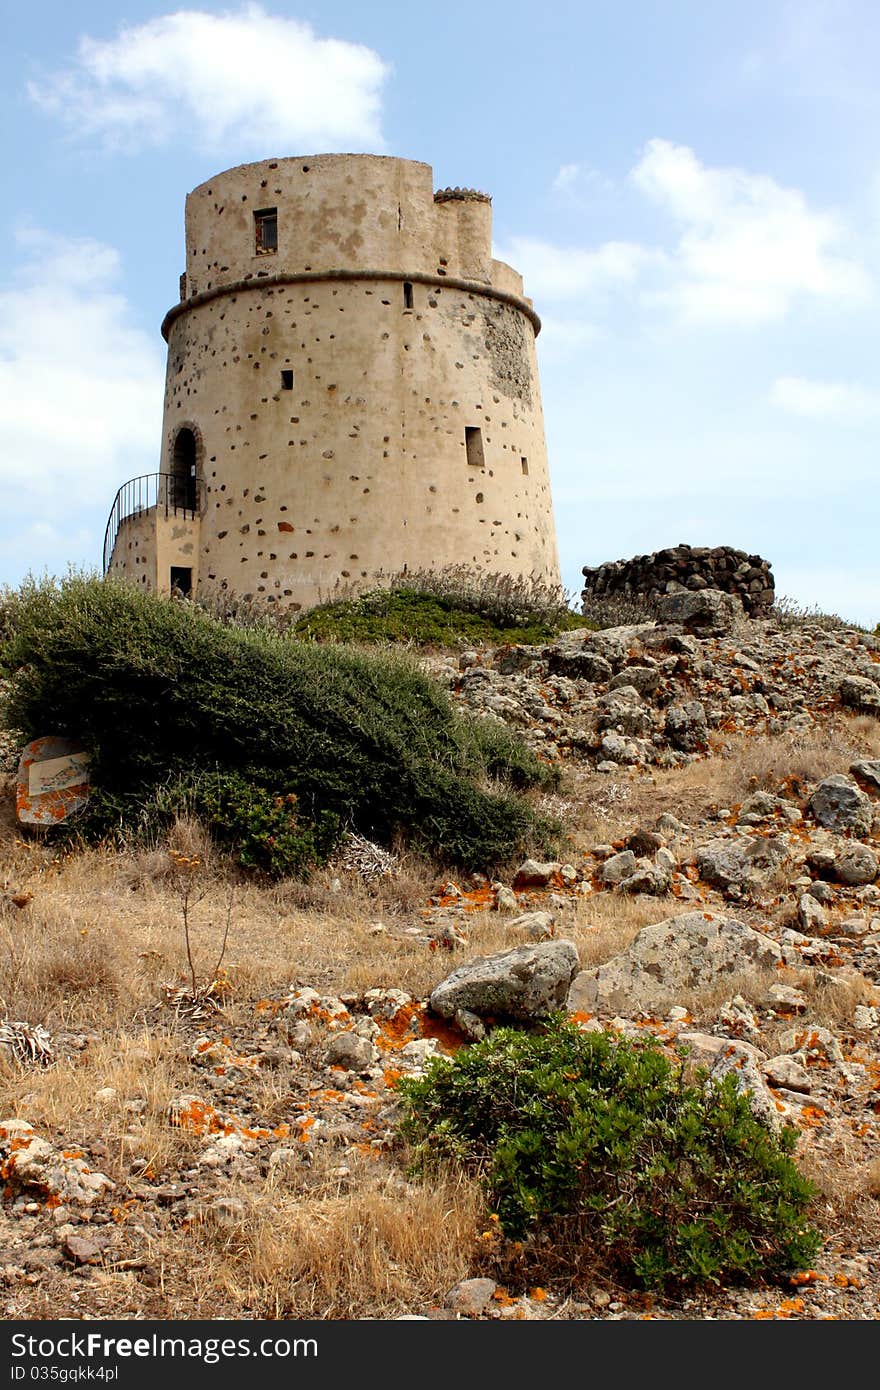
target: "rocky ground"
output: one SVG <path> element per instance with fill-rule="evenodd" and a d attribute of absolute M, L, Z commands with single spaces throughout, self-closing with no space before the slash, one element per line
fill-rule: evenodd
<path fill-rule="evenodd" d="M 551 863 L 527 861 L 496 882 L 478 876 L 395 890 L 396 863 L 357 843 L 280 925 L 279 899 L 247 899 L 266 919 L 263 974 L 242 959 L 197 990 L 182 974 L 167 979 L 171 907 L 147 872 L 102 860 L 104 912 L 64 887 L 72 869 L 4 827 L 2 909 L 5 1028 L 0 1027 L 0 1303 L 7 1317 L 239 1317 L 876 1319 L 880 1302 L 880 639 L 854 629 L 744 619 L 729 598 L 694 594 L 676 622 L 567 634 L 549 645 L 433 656 L 424 663 L 465 706 L 511 723 L 563 774 L 549 806 L 569 827 L 567 853 Z M 767 1124 L 797 1127 L 798 1160 L 819 1186 L 815 1215 L 826 1242 L 813 1270 L 793 1271 L 788 1286 L 714 1290 L 661 1300 L 617 1286 L 598 1261 L 574 1288 L 501 1274 L 494 1232 L 471 1189 L 437 1207 L 405 1169 L 396 1136 L 395 1081 L 481 1036 L 499 1017 L 527 1021 L 560 1004 L 584 1026 L 684 1044 L 717 1074 L 733 1070 Z M 51 931 L 108 932 L 123 892 L 138 971 L 115 980 L 113 1014 L 90 1016 L 70 979 L 50 993 L 35 938 L 48 874 L 56 896 Z M 348 903 L 343 931 L 327 916 Z"/>

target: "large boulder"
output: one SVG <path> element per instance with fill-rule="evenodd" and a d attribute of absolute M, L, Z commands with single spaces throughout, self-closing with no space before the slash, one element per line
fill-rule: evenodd
<path fill-rule="evenodd" d="M 752 973 L 758 970 L 774 971 L 783 958 L 780 947 L 770 937 L 724 915 L 693 911 L 642 929 L 625 951 L 605 964 L 578 973 L 567 996 L 570 1011 L 625 1015 L 662 1012 L 679 1003 L 685 994 L 714 988 L 721 978 L 745 971 Z"/>
<path fill-rule="evenodd" d="M 880 869 L 876 853 L 868 846 L 858 841 L 852 841 L 835 858 L 835 872 L 839 881 L 849 886 L 860 886 L 873 883 Z"/>
<path fill-rule="evenodd" d="M 588 649 L 573 651 L 553 647 L 546 649 L 549 673 L 577 680 L 583 680 L 593 683 L 603 683 L 609 681 L 614 671 L 609 661 L 596 651 Z"/>
<path fill-rule="evenodd" d="M 855 762 L 850 766 L 850 771 L 856 779 L 874 793 L 880 792 L 880 759 L 863 759 Z"/>
<path fill-rule="evenodd" d="M 689 701 L 682 704 L 669 706 L 665 721 L 665 735 L 673 748 L 685 752 L 694 752 L 704 750 L 708 744 L 708 725 L 705 707 L 698 701 Z"/>
<path fill-rule="evenodd" d="M 627 684 L 600 698 L 598 706 L 598 726 L 600 730 L 613 729 L 625 735 L 639 737 L 650 730 L 652 723 L 650 711 L 646 708 L 636 687 Z"/>
<path fill-rule="evenodd" d="M 833 774 L 819 782 L 811 795 L 809 803 L 811 811 L 820 825 L 838 832 L 849 832 L 860 838 L 871 830 L 873 811 L 872 804 L 869 798 L 853 780 L 841 774 Z"/>
<path fill-rule="evenodd" d="M 726 892 L 746 889 L 755 893 L 764 888 L 775 870 L 790 860 L 790 851 L 781 837 L 758 837 L 746 839 L 716 838 L 700 847 L 695 856 L 696 869 L 704 881 Z"/>
<path fill-rule="evenodd" d="M 682 590 L 664 594 L 657 600 L 656 608 L 659 622 L 682 625 L 689 630 L 718 634 L 727 632 L 745 616 L 742 604 L 736 596 L 716 589 L 707 588 L 699 591 Z"/>
<path fill-rule="evenodd" d="M 880 686 L 871 679 L 866 677 L 855 675 L 849 675 L 844 678 L 840 687 L 840 698 L 843 705 L 863 713 L 880 715 Z"/>
<path fill-rule="evenodd" d="M 571 982 L 580 967 L 576 946 L 569 940 L 555 940 L 521 946 L 486 957 L 477 958 L 458 968 L 435 988 L 430 997 L 429 1006 L 434 1013 L 446 1018 L 454 1018 L 458 1012 L 503 1020 L 525 1021 L 545 1016 L 555 1009 L 564 1007 Z"/>

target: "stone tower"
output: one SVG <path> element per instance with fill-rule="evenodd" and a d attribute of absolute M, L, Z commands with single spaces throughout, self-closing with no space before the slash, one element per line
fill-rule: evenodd
<path fill-rule="evenodd" d="M 361 155 L 322 155 L 262 161 L 233 168 L 197 187 L 186 200 L 186 267 L 179 299 L 162 324 L 168 355 L 160 474 L 123 485 L 113 506 L 105 540 L 104 568 L 161 591 L 219 588 L 293 608 L 305 608 L 345 588 L 366 588 L 391 572 L 459 565 L 560 583 L 535 346 L 540 323 L 515 271 L 491 255 L 491 201 L 485 194 L 457 188 L 434 192 L 430 165 L 396 158 Z"/>

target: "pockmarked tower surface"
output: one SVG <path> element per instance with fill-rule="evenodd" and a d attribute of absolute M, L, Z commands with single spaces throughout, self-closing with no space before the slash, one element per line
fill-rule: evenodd
<path fill-rule="evenodd" d="M 306 608 L 345 589 L 368 588 L 392 572 L 459 565 L 560 583 L 535 345 L 540 322 L 515 270 L 491 257 L 491 199 L 471 189 L 434 190 L 430 165 L 371 155 L 320 155 L 247 164 L 225 171 L 196 188 L 186 199 L 186 273 L 181 277 L 180 300 L 162 322 L 168 355 L 160 474 L 121 487 L 108 523 L 104 568 L 162 592 L 220 588 L 290 608 Z"/>

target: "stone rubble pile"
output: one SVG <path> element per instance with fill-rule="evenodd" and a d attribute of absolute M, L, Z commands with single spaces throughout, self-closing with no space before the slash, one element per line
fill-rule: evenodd
<path fill-rule="evenodd" d="M 738 596 L 748 616 L 766 614 L 774 604 L 775 586 L 770 564 L 762 558 L 728 546 L 700 547 L 680 544 L 628 560 L 610 561 L 596 567 L 583 566 L 584 586 L 581 596 L 586 613 L 591 599 L 620 596 L 631 599 L 643 599 L 653 605 L 666 595 L 681 589 L 692 591 L 714 589 Z"/>
<path fill-rule="evenodd" d="M 623 766 L 675 766 L 704 755 L 727 734 L 765 733 L 771 735 L 809 731 L 834 711 L 874 714 L 880 709 L 880 638 L 854 629 L 827 629 L 816 622 L 790 628 L 774 619 L 751 620 L 722 613 L 725 631 L 718 632 L 719 611 L 711 607 L 694 623 L 651 622 L 595 631 L 576 629 L 542 646 L 515 645 L 426 659 L 424 663 L 468 710 L 502 720 L 518 730 L 543 758 L 582 761 L 611 774 Z M 703 605 L 712 595 L 685 595 Z"/>

